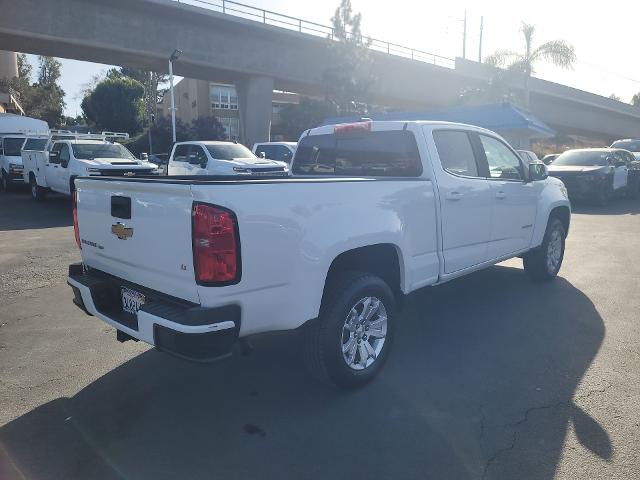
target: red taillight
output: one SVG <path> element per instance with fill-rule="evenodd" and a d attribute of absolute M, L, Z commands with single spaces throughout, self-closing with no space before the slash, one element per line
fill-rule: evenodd
<path fill-rule="evenodd" d="M 344 134 L 362 132 L 370 132 L 372 124 L 370 121 L 365 121 L 361 122 L 340 124 L 334 126 L 334 134 Z"/>
<path fill-rule="evenodd" d="M 73 222 L 75 239 L 78 247 L 81 248 L 81 243 L 80 239 L 78 223 L 77 206 L 77 192 L 73 190 L 72 197 L 72 202 Z"/>
<path fill-rule="evenodd" d="M 208 285 L 217 285 L 237 283 L 241 277 L 238 226 L 236 216 L 230 211 L 217 206 L 194 202 L 192 209 L 192 238 L 195 274 L 197 283 Z"/>

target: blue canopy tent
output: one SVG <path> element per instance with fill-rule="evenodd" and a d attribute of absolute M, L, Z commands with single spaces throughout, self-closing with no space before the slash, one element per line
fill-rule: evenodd
<path fill-rule="evenodd" d="M 516 149 L 528 149 L 531 140 L 555 137 L 555 131 L 538 119 L 531 113 L 510 103 L 504 103 L 473 106 L 459 106 L 420 112 L 395 112 L 371 115 L 372 120 L 396 120 L 400 121 L 423 120 L 456 122 L 474 125 L 494 131 L 504 137 Z M 324 120 L 323 125 L 356 121 L 358 117 L 335 117 Z"/>

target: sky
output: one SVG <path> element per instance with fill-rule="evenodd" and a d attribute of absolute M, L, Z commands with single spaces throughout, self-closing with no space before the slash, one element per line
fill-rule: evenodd
<path fill-rule="evenodd" d="M 467 11 L 467 58 L 478 60 L 480 18 L 484 17 L 483 57 L 498 49 L 523 50 L 523 38 L 519 30 L 522 21 L 536 25 L 534 43 L 539 44 L 550 40 L 563 39 L 573 44 L 577 55 L 577 63 L 571 71 L 539 63 L 535 76 L 606 96 L 614 94 L 628 103 L 635 92 L 640 92 L 640 63 L 638 59 L 640 2 L 611 0 L 604 4 L 600 2 L 538 0 L 534 2 L 521 2 L 494 0 L 471 1 L 457 0 L 433 2 L 425 0 L 396 0 L 392 2 L 375 0 L 352 0 L 353 10 L 363 15 L 362 30 L 364 34 L 375 38 L 452 58 L 462 56 L 463 18 Z M 277 0 L 244 0 L 243 3 L 327 25 L 339 1 Z M 73 116 L 80 114 L 81 88 L 95 75 L 105 71 L 109 66 L 63 59 L 62 86 L 66 93 L 66 114 Z"/>

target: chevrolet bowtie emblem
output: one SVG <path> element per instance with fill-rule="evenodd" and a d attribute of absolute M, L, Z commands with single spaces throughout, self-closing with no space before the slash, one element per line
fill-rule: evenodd
<path fill-rule="evenodd" d="M 127 227 L 119 222 L 111 226 L 111 232 L 116 235 L 118 239 L 125 240 L 133 235 L 133 228 Z"/>

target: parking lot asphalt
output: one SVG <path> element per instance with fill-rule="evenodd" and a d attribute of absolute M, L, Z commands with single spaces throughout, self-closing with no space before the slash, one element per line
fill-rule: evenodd
<path fill-rule="evenodd" d="M 620 200 L 606 208 L 576 207 L 560 277 L 548 285 L 531 284 L 517 259 L 452 282 L 412 294 L 403 313 L 393 352 L 381 375 L 369 386 L 349 394 L 330 390 L 308 376 L 301 361 L 296 332 L 257 337 L 253 354 L 210 365 L 189 364 L 134 342 L 117 343 L 114 330 L 76 308 L 65 280 L 67 265 L 81 258 L 74 242 L 69 200 L 61 196 L 36 205 L 24 191 L 0 195 L 0 479 L 317 479 L 365 478 L 370 479 L 640 479 L 640 201 Z"/>

